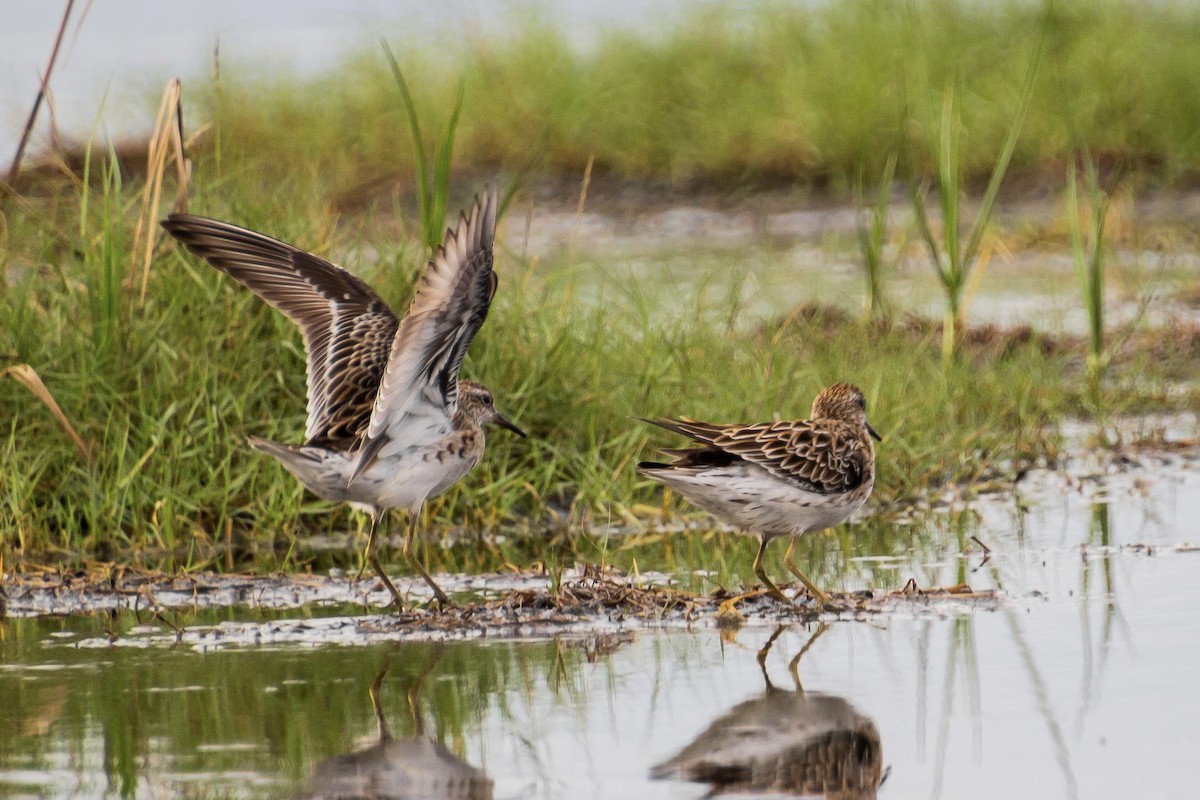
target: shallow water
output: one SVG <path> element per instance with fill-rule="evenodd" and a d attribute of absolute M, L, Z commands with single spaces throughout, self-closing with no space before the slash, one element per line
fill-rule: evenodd
<path fill-rule="evenodd" d="M 355 797 L 354 781 L 374 780 L 378 796 L 402 796 L 399 781 L 454 776 L 482 797 L 701 798 L 709 786 L 672 777 L 651 779 L 652 769 L 694 744 L 728 781 L 766 775 L 784 789 L 787 775 L 834 776 L 850 788 L 845 797 L 874 797 L 886 797 L 1177 797 L 1193 785 L 1192 755 L 1200 741 L 1195 663 L 1200 655 L 1200 611 L 1192 600 L 1200 563 L 1194 520 L 1200 508 L 1200 453 L 1185 448 L 1175 453 L 1102 454 L 1074 460 L 1066 472 L 1034 472 L 1017 489 L 938 510 L 941 558 L 860 555 L 858 563 L 879 575 L 896 570 L 927 586 L 966 580 L 977 589 L 1002 588 L 1005 598 L 995 610 L 948 606 L 927 614 L 901 608 L 864 619 L 827 618 L 828 628 L 758 621 L 730 633 L 703 622 L 690 627 L 598 626 L 589 634 L 532 640 L 432 642 L 274 638 L 270 645 L 237 636 L 214 647 L 194 638 L 178 642 L 165 625 L 129 614 L 9 619 L 0 646 L 0 797 Z M 204 632 L 223 622 L 267 629 L 278 619 L 316 614 L 332 623 L 362 612 L 337 605 L 304 612 L 240 607 L 185 618 L 188 632 Z M 381 745 L 370 689 L 378 679 L 380 712 L 391 738 Z M 777 693 L 760 703 L 768 688 L 755 654 L 770 641 L 763 662 Z M 799 695 L 787 666 L 798 655 Z M 825 755 L 801 770 L 797 763 L 815 751 Z M 992 549 L 988 559 L 971 535 Z"/>

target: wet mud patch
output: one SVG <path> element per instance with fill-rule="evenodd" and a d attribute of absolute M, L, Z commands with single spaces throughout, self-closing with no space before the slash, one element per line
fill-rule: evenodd
<path fill-rule="evenodd" d="M 440 610 L 427 602 L 398 613 L 380 609 L 386 592 L 358 589 L 346 578 L 200 575 L 182 577 L 141 574 L 115 581 L 87 584 L 86 576 L 66 576 L 64 581 L 45 574 L 9 582 L 9 613 L 15 617 L 106 611 L 115 617 L 132 614 L 131 624 L 114 624 L 105 635 L 70 643 L 77 647 L 148 646 L 189 646 L 197 650 L 265 646 L 363 645 L 384 641 L 415 640 L 509 639 L 532 640 L 548 637 L 589 637 L 651 630 L 723 628 L 834 619 L 866 619 L 882 615 L 952 616 L 999 608 L 1003 596 L 994 591 L 976 592 L 966 585 L 924 590 L 911 583 L 898 591 L 831 594 L 836 606 L 821 610 L 803 596 L 790 606 L 757 590 L 739 596 L 721 592 L 700 596 L 671 587 L 666 575 L 642 575 L 635 579 L 618 570 L 590 565 L 570 570 L 556 588 L 544 574 L 503 576 L 485 589 L 484 596 Z M 203 624 L 187 617 L 232 606 L 253 610 L 299 608 L 320 613 L 302 618 L 246 619 Z M 354 602 L 362 605 L 362 615 L 346 606 Z"/>

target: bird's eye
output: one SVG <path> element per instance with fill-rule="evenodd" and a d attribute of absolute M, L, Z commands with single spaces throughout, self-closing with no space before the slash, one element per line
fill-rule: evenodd
<path fill-rule="evenodd" d="M 482 401 L 485 406 L 491 406 L 493 403 L 493 398 L 488 395 L 483 395 Z"/>

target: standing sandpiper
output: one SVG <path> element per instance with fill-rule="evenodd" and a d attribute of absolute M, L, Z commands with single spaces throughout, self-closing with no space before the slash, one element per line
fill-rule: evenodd
<path fill-rule="evenodd" d="M 753 424 L 710 424 L 686 418 L 643 420 L 698 441 L 700 447 L 662 451 L 676 459 L 669 463 L 642 462 L 638 472 L 677 490 L 684 497 L 740 531 L 759 535 L 760 544 L 753 566 L 754 573 L 775 599 L 790 602 L 766 574 L 761 561 L 768 543 L 776 537 L 797 535 L 838 525 L 863 505 L 874 485 L 875 454 L 871 438 L 880 438 L 867 422 L 865 397 L 856 386 L 839 382 L 823 389 L 813 401 L 811 419 Z M 785 562 L 820 606 L 828 605 L 831 599 L 806 578 L 795 565 L 789 549 Z"/>
<path fill-rule="evenodd" d="M 366 558 L 402 610 L 403 599 L 378 562 L 374 546 L 379 519 L 387 509 L 404 508 L 411 516 L 403 552 L 443 606 L 451 601 L 416 558 L 412 548 L 422 505 L 464 477 L 480 460 L 485 448 L 484 424 L 495 423 L 524 437 L 524 433 L 496 410 L 491 392 L 480 384 L 457 378 L 467 350 L 486 317 L 497 286 L 492 251 L 498 204 L 495 190 L 478 198 L 431 258 L 402 321 L 364 281 L 326 260 L 259 233 L 214 220 L 174 213 L 161 224 L 185 247 L 256 294 L 301 327 L 307 356 L 307 424 L 304 445 L 296 446 L 250 437 L 251 446 L 274 457 L 311 492 L 335 502 L 346 502 L 371 516 Z"/>

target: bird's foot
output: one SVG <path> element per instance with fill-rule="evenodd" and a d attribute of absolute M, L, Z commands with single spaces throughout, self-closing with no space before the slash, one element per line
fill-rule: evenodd
<path fill-rule="evenodd" d="M 392 596 L 392 600 L 382 607 L 384 611 L 391 611 L 398 615 L 402 615 L 409 608 L 403 597 L 389 580 L 385 580 L 388 589 Z"/>
<path fill-rule="evenodd" d="M 384 611 L 390 611 L 398 616 L 402 616 L 408 608 L 406 604 L 399 598 L 394 598 L 381 608 Z"/>
<path fill-rule="evenodd" d="M 792 602 L 795 606 L 803 598 L 807 597 L 811 602 L 811 607 L 820 612 L 840 613 L 853 610 L 853 606 L 824 592 L 819 591 L 815 592 L 807 587 L 802 587 L 794 593 Z"/>
<path fill-rule="evenodd" d="M 440 590 L 435 595 L 435 596 L 431 603 L 436 603 L 438 613 L 443 613 L 448 608 L 453 606 L 454 604 L 450 597 Z"/>
<path fill-rule="evenodd" d="M 379 563 L 376 555 L 372 553 L 369 559 L 371 565 L 375 571 L 377 576 L 384 585 L 393 599 L 391 603 L 386 604 L 383 608 L 386 610 L 394 607 L 397 614 L 402 614 L 406 608 L 406 604 L 404 598 L 391 580 L 383 570 Z"/>
<path fill-rule="evenodd" d="M 442 613 L 448 608 L 454 605 L 451 599 L 432 578 L 418 563 L 417 566 L 423 578 L 432 591 L 433 595 L 429 602 L 430 605 L 436 603 L 438 613 Z"/>
<path fill-rule="evenodd" d="M 739 623 L 744 618 L 737 609 L 737 604 L 744 600 L 760 596 L 769 591 L 764 587 L 760 587 L 728 598 L 719 604 L 716 616 L 719 623 Z"/>

